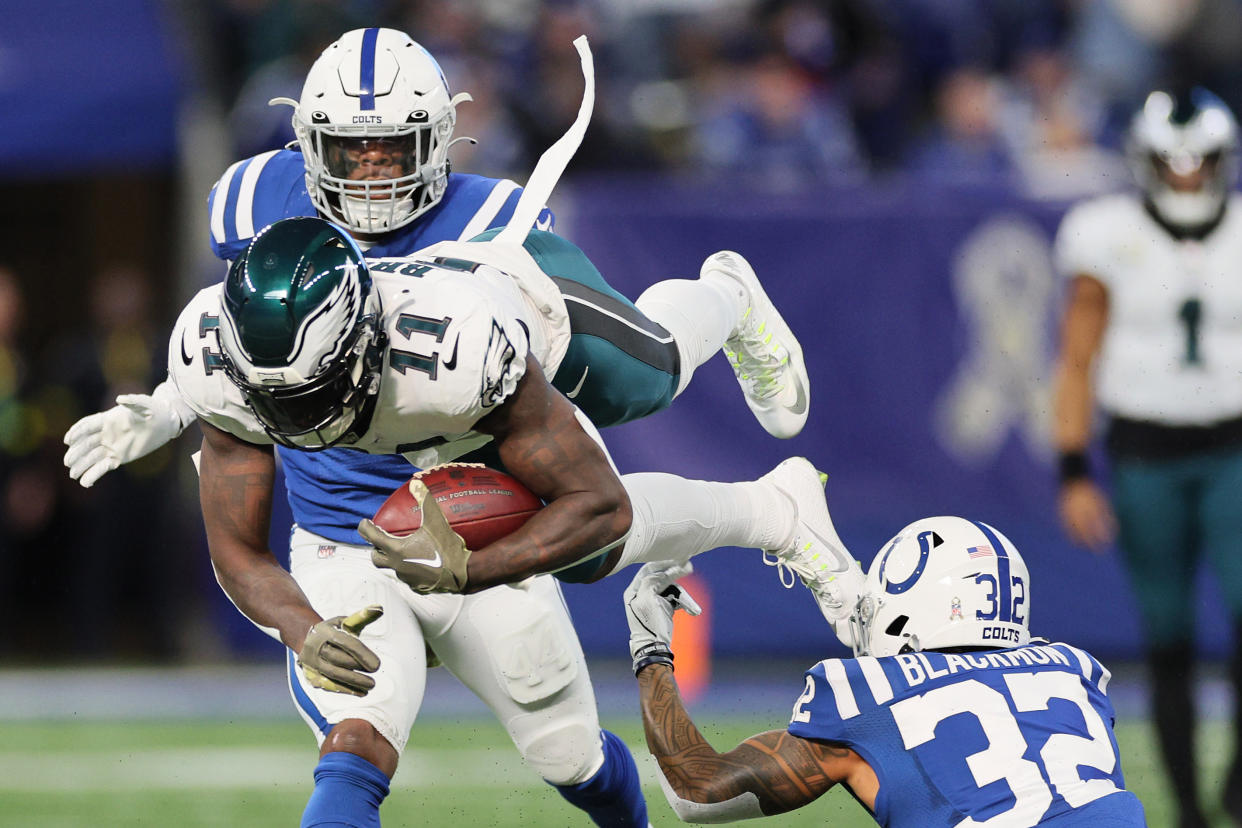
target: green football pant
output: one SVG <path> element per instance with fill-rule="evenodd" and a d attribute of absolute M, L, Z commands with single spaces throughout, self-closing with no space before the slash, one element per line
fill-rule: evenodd
<path fill-rule="evenodd" d="M 523 246 L 560 289 L 568 311 L 571 334 L 569 347 L 551 384 L 573 401 L 598 428 L 629 422 L 662 410 L 671 403 L 677 387 L 680 368 L 677 347 L 668 331 L 645 316 L 631 301 L 611 287 L 580 248 L 567 240 L 547 231 L 531 230 Z M 500 231 L 496 227 L 472 240 L 486 240 Z"/>
<path fill-rule="evenodd" d="M 1242 447 L 1170 460 L 1113 459 L 1113 494 L 1120 532 L 1120 545 L 1140 608 L 1149 649 L 1192 643 L 1195 617 L 1195 577 L 1200 562 L 1205 556 L 1211 565 L 1233 619 L 1242 618 L 1242 509 L 1238 503 L 1242 487 Z"/>

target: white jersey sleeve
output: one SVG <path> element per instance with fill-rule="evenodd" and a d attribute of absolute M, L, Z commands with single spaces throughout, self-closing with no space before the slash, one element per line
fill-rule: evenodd
<path fill-rule="evenodd" d="M 199 292 L 182 311 L 174 327 L 168 346 L 168 374 L 179 396 L 200 419 L 247 442 L 268 445 L 273 442 L 246 405 L 239 390 L 226 376 L 217 335 L 220 315 L 222 284 L 216 284 Z"/>
<path fill-rule="evenodd" d="M 442 258 L 459 259 L 488 265 L 512 278 L 519 288 L 528 319 L 533 323 L 530 329 L 531 348 L 548 378 L 554 377 L 568 349 L 571 333 L 568 312 L 563 295 L 552 279 L 521 244 L 505 243 L 492 240 L 480 242 L 458 241 L 441 242 L 419 251 L 416 255 L 426 259 Z"/>
<path fill-rule="evenodd" d="M 472 427 L 511 396 L 525 372 L 530 346 L 528 312 L 513 280 L 489 268 L 468 274 L 422 263 L 426 270 L 415 280 L 407 274 L 372 273 L 383 302 L 388 347 L 383 364 L 378 404 L 369 430 L 355 446 L 372 453 L 411 453 L 467 438 L 473 445 L 480 442 Z"/>
<path fill-rule="evenodd" d="M 1083 274 L 1090 276 L 1110 286 L 1119 268 L 1124 266 L 1125 248 L 1134 245 L 1141 233 L 1150 233 L 1155 226 L 1143 215 L 1141 206 L 1130 196 L 1110 195 L 1080 203 L 1069 210 L 1060 223 L 1054 245 L 1054 258 L 1058 271 L 1069 279 Z"/>

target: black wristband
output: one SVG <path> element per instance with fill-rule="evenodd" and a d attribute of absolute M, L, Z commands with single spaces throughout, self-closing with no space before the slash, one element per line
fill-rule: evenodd
<path fill-rule="evenodd" d="M 673 667 L 673 653 L 663 645 L 657 643 L 653 643 L 633 654 L 633 670 L 636 677 L 642 669 L 652 664 L 664 664 Z"/>
<path fill-rule="evenodd" d="M 1059 481 L 1061 485 L 1079 480 L 1088 479 L 1090 475 L 1090 468 L 1087 456 L 1084 451 L 1061 452 L 1059 459 Z"/>

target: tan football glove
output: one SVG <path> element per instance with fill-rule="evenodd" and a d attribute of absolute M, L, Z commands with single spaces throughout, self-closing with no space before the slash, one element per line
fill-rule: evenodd
<path fill-rule="evenodd" d="M 467 563 L 471 553 L 461 536 L 453 531 L 435 499 L 429 496 L 427 486 L 418 479 L 409 484 L 412 495 L 422 510 L 422 523 L 419 529 L 406 536 L 395 536 L 378 527 L 369 519 L 362 520 L 358 527 L 359 534 L 373 546 L 371 560 L 376 567 L 393 569 L 399 579 L 419 593 L 445 592 L 458 594 L 465 589 L 467 581 Z"/>
<path fill-rule="evenodd" d="M 297 660 L 308 682 L 315 687 L 330 691 L 364 697 L 375 685 L 375 679 L 365 673 L 375 672 L 380 666 L 380 658 L 358 638 L 359 634 L 366 626 L 382 616 L 384 610 L 378 605 L 371 605 L 348 616 L 337 616 L 319 621 L 310 628 Z"/>

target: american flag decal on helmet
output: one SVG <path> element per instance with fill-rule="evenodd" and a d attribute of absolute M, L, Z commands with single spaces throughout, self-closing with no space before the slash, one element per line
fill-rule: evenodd
<path fill-rule="evenodd" d="M 985 557 L 995 557 L 995 553 L 991 546 L 985 545 L 981 545 L 970 547 L 967 550 L 969 557 L 973 559 Z"/>

